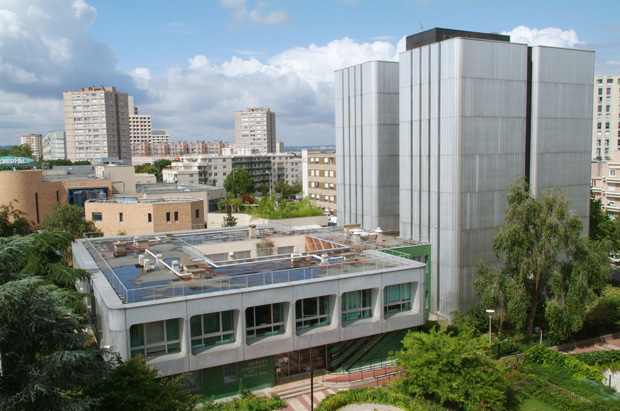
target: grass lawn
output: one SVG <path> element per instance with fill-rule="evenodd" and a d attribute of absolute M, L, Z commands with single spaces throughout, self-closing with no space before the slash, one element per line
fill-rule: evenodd
<path fill-rule="evenodd" d="M 522 402 L 518 410 L 519 411 L 561 411 L 560 409 L 546 404 L 534 398 L 529 398 Z"/>

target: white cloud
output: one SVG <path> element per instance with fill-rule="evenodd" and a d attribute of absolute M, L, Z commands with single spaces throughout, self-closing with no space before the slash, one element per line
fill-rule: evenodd
<path fill-rule="evenodd" d="M 225 61 L 216 63 L 206 54 L 189 55 L 185 66 L 171 68 L 162 74 L 153 74 L 148 68 L 138 67 L 127 73 L 120 73 L 116 67 L 116 56 L 110 46 L 91 39 L 88 29 L 96 17 L 96 11 L 81 1 L 71 3 L 64 0 L 29 0 L 29 7 L 16 0 L 11 5 L 10 12 L 0 13 L 0 145 L 19 143 L 19 135 L 65 128 L 62 107 L 62 91 L 77 90 L 90 85 L 108 85 L 133 95 L 141 113 L 152 115 L 154 129 L 166 129 L 175 140 L 232 140 L 234 136 L 234 111 L 255 106 L 270 107 L 277 114 L 277 136 L 288 145 L 310 144 L 332 144 L 334 140 L 334 70 L 371 60 L 398 60 L 398 51 L 404 49 L 404 37 L 396 46 L 386 41 L 358 42 L 346 37 L 321 44 L 292 48 L 271 56 L 239 52 Z M 245 2 L 221 2 L 221 6 L 245 12 Z M 270 16 L 269 4 L 259 4 L 261 16 Z"/>
<path fill-rule="evenodd" d="M 577 33 L 573 29 L 566 30 L 562 30 L 558 28 L 550 27 L 541 29 L 529 28 L 525 26 L 519 26 L 508 32 L 504 31 L 502 34 L 511 36 L 511 42 L 522 43 L 526 43 L 532 46 L 540 45 L 556 47 L 570 48 L 574 48 L 581 43 L 578 39 Z"/>
<path fill-rule="evenodd" d="M 245 0 L 220 0 L 220 7 L 231 10 L 232 23 L 229 25 L 233 28 L 238 28 L 247 23 L 253 26 L 274 26 L 285 27 L 291 25 L 294 19 L 288 12 L 282 9 L 265 12 L 260 11 L 273 6 L 273 3 L 258 2 L 255 9 L 248 10 Z"/>

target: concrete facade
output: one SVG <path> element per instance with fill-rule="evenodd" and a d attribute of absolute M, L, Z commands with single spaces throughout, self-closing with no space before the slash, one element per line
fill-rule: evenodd
<path fill-rule="evenodd" d="M 399 191 L 398 184 L 398 129 L 398 106 L 399 102 L 398 63 L 374 61 L 335 71 L 336 143 L 337 204 L 338 224 L 359 223 L 368 230 L 380 227 L 384 230 L 397 230 L 399 225 L 398 202 Z"/>
<path fill-rule="evenodd" d="M 399 148 L 382 162 L 398 164 L 399 194 L 399 227 L 401 236 L 432 243 L 431 272 L 433 311 L 445 316 L 456 310 L 464 310 L 476 301 L 472 286 L 476 273 L 474 265 L 477 260 L 495 261 L 490 242 L 504 220 L 505 194 L 510 182 L 522 175 L 529 181 L 533 193 L 538 195 L 553 187 L 562 187 L 587 228 L 589 211 L 590 159 L 591 102 L 594 52 L 515 44 L 502 38 L 491 39 L 471 33 L 462 38 L 455 34 L 442 41 L 428 40 L 421 32 L 420 42 L 410 41 L 419 45 L 400 54 L 398 104 L 386 99 L 375 111 L 399 110 Z M 340 112 L 349 117 L 363 106 L 363 97 L 350 84 L 363 84 L 363 65 L 336 72 L 336 95 L 337 141 L 353 141 L 338 128 Z M 363 176 L 357 164 L 362 163 L 366 151 L 350 149 L 350 144 L 337 145 L 338 156 L 343 155 L 344 165 L 339 160 L 339 182 L 351 180 L 352 188 L 345 189 L 339 199 L 364 215 L 369 214 L 360 204 L 360 199 L 346 194 L 364 188 L 365 181 L 353 181 L 353 177 L 340 176 L 340 171 Z M 376 166 L 363 171 L 385 183 L 383 168 Z M 392 82 L 393 74 L 386 74 L 377 84 Z M 339 212 L 339 223 L 353 222 L 352 212 L 343 220 Z M 357 103 L 354 110 L 348 102 L 342 103 L 341 95 Z M 393 199 L 377 196 L 378 200 L 391 204 Z M 362 218 L 358 218 L 365 228 L 372 228 Z"/>
<path fill-rule="evenodd" d="M 595 77 L 593 100 L 592 149 L 592 191 L 597 199 L 601 200 L 603 208 L 610 217 L 615 218 L 620 217 L 620 195 L 616 189 L 620 182 L 620 166 L 620 76 Z"/>
<path fill-rule="evenodd" d="M 29 146 L 32 152 L 32 155 L 36 162 L 43 157 L 43 148 L 42 144 L 43 136 L 40 134 L 31 134 L 29 135 L 24 135 L 20 137 L 20 144 L 23 145 L 25 144 Z"/>
<path fill-rule="evenodd" d="M 235 125 L 235 143 L 238 147 L 246 149 L 254 149 L 261 153 L 276 153 L 276 126 L 275 113 L 268 108 L 249 108 L 245 111 L 238 111 L 234 113 Z"/>
<path fill-rule="evenodd" d="M 129 128 L 129 120 L 130 108 L 127 94 L 118 92 L 115 87 L 86 87 L 79 91 L 63 92 L 67 158 L 72 161 L 79 161 L 88 160 L 93 163 L 102 158 L 115 158 L 122 161 L 131 162 L 131 152 Z"/>
<path fill-rule="evenodd" d="M 311 198 L 316 205 L 324 209 L 326 214 L 333 216 L 337 216 L 337 200 L 336 153 L 321 153 L 320 150 L 302 150 L 303 180 L 304 195 Z"/>
<path fill-rule="evenodd" d="M 56 131 L 51 131 L 46 133 L 42 140 L 42 148 L 43 158 L 46 160 L 51 160 L 66 159 L 65 131 L 61 130 Z"/>
<path fill-rule="evenodd" d="M 136 354 L 137 343 L 132 336 L 137 327 L 147 327 L 169 321 L 174 324 L 174 337 L 165 341 L 167 348 L 147 356 L 148 362 L 157 367 L 162 375 L 173 375 L 273 356 L 285 353 L 422 325 L 425 320 L 425 264 L 368 248 L 358 249 L 354 256 L 345 252 L 350 249 L 340 232 L 307 231 L 303 234 L 284 235 L 272 226 L 253 228 L 243 227 L 169 234 L 165 236 L 118 237 L 111 239 L 78 240 L 73 246 L 74 266 L 86 269 L 94 275 L 80 286 L 94 296 L 88 302 L 97 323 L 98 343 L 119 352 L 124 360 Z M 194 321 L 197 317 L 232 312 L 231 334 L 225 342 L 199 347 L 194 341 Z M 169 250 L 179 259 L 178 247 L 191 252 L 192 258 L 180 258 L 187 264 L 206 264 L 215 270 L 218 266 L 227 267 L 225 276 L 199 274 L 181 282 L 161 263 L 170 257 Z M 283 244 L 269 260 L 273 271 L 260 274 L 262 284 L 245 282 L 255 278 L 244 274 L 256 272 L 247 268 L 262 265 L 249 254 L 258 240 L 266 237 Z M 304 318 L 299 311 L 299 301 L 314 300 L 325 298 L 324 324 L 305 328 L 298 323 Z M 250 336 L 251 328 L 265 326 L 254 322 L 248 312 L 264 306 L 278 306 L 278 314 L 265 321 L 278 323 L 276 331 L 260 337 Z M 355 294 L 363 291 L 368 299 L 362 305 L 366 311 L 363 317 L 351 320 L 345 315 L 353 306 L 342 302 L 348 292 Z M 406 306 L 388 312 L 384 291 L 388 286 L 407 290 Z M 133 251 L 146 248 L 145 257 L 152 260 L 160 252 L 154 271 L 143 272 L 134 266 L 139 257 Z M 130 279 L 133 275 L 126 270 L 135 271 L 136 280 L 142 284 L 134 291 L 143 296 L 136 299 L 131 297 L 133 291 L 124 287 L 135 280 L 120 280 L 113 272 L 118 271 Z M 303 274 L 290 265 L 291 257 L 310 263 L 305 270 L 321 270 Z M 321 253 L 340 258 L 339 262 L 316 257 L 313 244 L 323 244 Z M 226 261 L 214 259 L 220 253 L 232 255 L 248 248 L 248 254 Z M 114 256 L 108 251 L 112 243 L 125 246 L 122 256 Z M 152 293 L 145 287 L 150 276 L 159 281 Z M 222 287 L 221 283 L 237 277 L 236 287 Z M 227 238 L 221 245 L 214 238 Z M 330 244 L 338 248 L 330 250 L 324 248 Z M 220 289 L 211 289 L 220 280 Z M 163 286 L 160 280 L 171 278 Z M 333 236 L 337 243 L 332 243 L 328 236 Z M 277 275 L 278 281 L 268 280 Z M 277 271 L 280 264 L 285 271 Z M 106 260 L 106 264 L 96 262 Z"/>

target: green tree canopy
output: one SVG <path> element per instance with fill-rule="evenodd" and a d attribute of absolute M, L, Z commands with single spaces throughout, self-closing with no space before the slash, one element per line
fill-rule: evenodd
<path fill-rule="evenodd" d="M 42 229 L 45 231 L 65 231 L 71 233 L 75 239 L 82 237 L 86 233 L 100 233 L 93 221 L 84 219 L 84 209 L 75 205 L 55 203 L 53 206 L 51 215 L 46 216 L 42 225 Z"/>
<path fill-rule="evenodd" d="M 0 149 L 0 156 L 11 156 L 28 157 L 32 157 L 32 150 L 28 144 L 23 144 L 19 145 L 15 145 L 8 149 Z"/>
<path fill-rule="evenodd" d="M 398 381 L 396 389 L 418 398 L 431 398 L 443 405 L 459 408 L 465 406 L 469 409 L 503 410 L 506 399 L 505 393 L 508 388 L 508 383 L 498 362 L 490 358 L 487 352 L 488 344 L 484 341 L 484 337 L 475 337 L 472 330 L 462 330 L 457 336 L 436 327 L 427 332 L 408 332 L 403 341 L 403 349 L 396 353 L 397 363 L 405 369 L 405 376 Z"/>
<path fill-rule="evenodd" d="M 578 331 L 583 324 L 588 304 L 610 279 L 610 269 L 605 247 L 581 235 L 583 225 L 578 215 L 569 209 L 569 202 L 560 190 L 550 190 L 538 197 L 531 194 L 529 186 L 521 179 L 514 182 L 508 190 L 505 222 L 492 242 L 493 250 L 503 266 L 499 269 L 485 261 L 477 263 L 478 277 L 474 284 L 475 291 L 488 308 L 497 308 L 506 312 L 506 317 L 518 328 L 527 328 L 527 336 L 532 334 L 537 313 L 543 311 L 551 332 L 558 337 L 564 338 Z"/>
<path fill-rule="evenodd" d="M 4 204 L 0 206 L 0 237 L 7 237 L 15 235 L 25 235 L 34 232 L 34 223 L 26 218 L 26 215 L 20 210 L 15 208 L 12 201 L 8 205 Z"/>
<path fill-rule="evenodd" d="M 226 190 L 227 194 L 231 194 L 233 197 L 237 197 L 242 194 L 253 194 L 255 191 L 255 184 L 254 180 L 251 176 L 247 170 L 241 169 L 233 169 L 228 175 L 224 183 L 224 187 Z"/>
<path fill-rule="evenodd" d="M 298 182 L 292 185 L 290 185 L 283 180 L 278 180 L 274 188 L 275 192 L 280 194 L 283 198 L 287 199 L 291 199 L 295 197 L 295 195 L 301 193 L 303 190 L 302 183 Z"/>
<path fill-rule="evenodd" d="M 85 345 L 87 341 L 82 331 L 84 327 L 79 318 L 66 309 L 64 302 L 66 295 L 54 286 L 44 284 L 41 279 L 31 277 L 6 283 L 0 286 L 0 352 L 2 356 L 2 375 L 0 379 L 0 408 L 5 410 L 40 409 L 87 409 L 96 405 L 96 401 L 84 395 L 84 390 L 92 386 L 107 373 L 109 366 L 101 358 L 100 349 L 86 349 Z"/>
<path fill-rule="evenodd" d="M 189 410 L 194 408 L 194 399 L 190 394 L 178 392 L 183 388 L 178 380 L 169 378 L 158 378 L 157 370 L 148 365 L 142 356 L 135 356 L 124 362 L 117 358 L 119 365 L 95 387 L 91 387 L 89 395 L 98 399 L 100 409 L 112 411 L 131 410 Z"/>

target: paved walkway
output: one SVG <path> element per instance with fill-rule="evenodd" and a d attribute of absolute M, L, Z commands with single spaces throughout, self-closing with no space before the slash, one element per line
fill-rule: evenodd
<path fill-rule="evenodd" d="M 350 388 L 357 388 L 373 386 L 380 386 L 384 383 L 398 378 L 397 370 L 390 368 L 384 368 L 375 370 L 349 374 L 330 374 L 314 376 L 314 390 L 313 394 L 314 406 L 318 405 L 326 396 L 330 395 L 342 390 L 346 390 Z M 272 392 L 276 393 L 287 402 L 287 406 L 283 411 L 304 411 L 311 410 L 310 378 L 306 378 L 291 382 L 278 385 L 264 391 L 267 396 Z"/>

